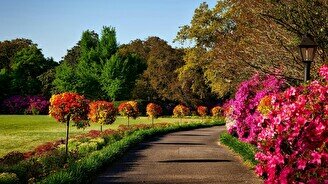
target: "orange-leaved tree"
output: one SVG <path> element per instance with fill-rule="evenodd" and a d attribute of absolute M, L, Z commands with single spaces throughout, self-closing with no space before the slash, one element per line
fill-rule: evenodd
<path fill-rule="evenodd" d="M 128 117 L 128 127 L 129 125 L 129 121 L 130 117 L 134 119 L 136 119 L 137 118 L 139 114 L 138 103 L 135 101 L 127 101 L 129 102 L 124 102 L 119 105 L 118 110 L 120 114 L 120 115 Z"/>
<path fill-rule="evenodd" d="M 158 105 L 154 103 L 149 103 L 146 108 L 146 112 L 148 116 L 152 118 L 152 126 L 154 123 L 154 119 L 157 118 L 158 118 L 158 116 L 162 113 L 162 109 L 161 106 Z"/>
<path fill-rule="evenodd" d="M 173 110 L 173 116 L 175 117 L 179 117 L 180 119 L 180 123 L 182 122 L 182 118 L 185 116 L 186 116 L 190 114 L 190 110 L 189 108 L 185 106 L 180 104 L 181 105 L 177 105 Z"/>
<path fill-rule="evenodd" d="M 223 111 L 222 107 L 218 106 L 216 106 L 212 108 L 211 111 L 213 117 L 218 118 L 222 116 Z"/>
<path fill-rule="evenodd" d="M 66 147 L 65 152 L 66 150 L 66 155 L 67 157 L 68 150 L 69 128 L 69 124 L 70 120 L 72 120 L 78 128 L 88 126 L 87 116 L 89 108 L 88 104 L 88 100 L 83 96 L 76 93 L 68 92 L 64 92 L 66 93 L 57 94 L 52 96 L 50 100 L 49 113 L 49 115 L 56 119 L 57 121 L 62 123 L 66 123 Z"/>
<path fill-rule="evenodd" d="M 117 109 L 114 107 L 113 103 L 105 101 L 95 101 L 89 104 L 89 106 L 90 110 L 88 116 L 88 117 L 92 122 L 99 123 L 100 125 L 100 129 L 102 132 L 102 125 L 109 124 L 111 124 L 115 122 L 117 113 Z"/>
<path fill-rule="evenodd" d="M 202 121 L 203 119 L 208 113 L 208 108 L 205 106 L 198 106 L 197 109 L 197 113 L 200 114 L 198 115 L 202 117 Z"/>

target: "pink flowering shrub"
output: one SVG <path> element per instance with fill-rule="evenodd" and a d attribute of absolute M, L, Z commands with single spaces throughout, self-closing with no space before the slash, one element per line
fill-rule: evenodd
<path fill-rule="evenodd" d="M 14 95 L 16 96 L 11 96 L 5 99 L 2 104 L 2 107 L 5 112 L 5 113 L 14 114 L 24 114 L 25 110 L 28 108 L 29 104 L 29 103 L 26 97 L 18 95 Z"/>
<path fill-rule="evenodd" d="M 23 96 L 18 95 L 14 96 L 10 96 L 4 100 L 1 108 L 5 113 L 14 114 L 46 114 L 48 113 L 49 105 L 49 101 L 43 97 L 41 96 Z"/>
<path fill-rule="evenodd" d="M 227 129 L 229 134 L 231 134 L 233 136 L 238 137 L 237 130 L 236 121 L 233 117 L 233 111 L 234 113 L 233 106 L 230 104 L 234 101 L 233 100 L 229 100 L 228 102 L 224 104 L 223 109 L 223 113 L 225 118 L 226 126 Z"/>
<path fill-rule="evenodd" d="M 257 174 L 263 177 L 266 183 L 277 183 L 281 184 L 294 183 L 328 183 L 328 132 L 327 128 L 328 124 L 328 66 L 320 67 L 319 73 L 322 78 L 321 82 L 316 80 L 305 86 L 292 87 L 281 93 L 269 95 L 262 100 L 261 105 L 257 108 L 264 114 L 258 124 L 262 127 L 258 137 L 258 141 L 257 146 L 260 151 L 256 154 L 256 158 L 259 162 L 256 168 Z"/>
<path fill-rule="evenodd" d="M 48 114 L 49 108 L 49 104 L 50 106 L 49 100 L 41 96 L 28 96 L 27 99 L 29 103 L 29 105 L 27 109 L 26 108 L 26 113 L 29 114 L 35 114 L 33 115 L 40 114 Z"/>
<path fill-rule="evenodd" d="M 235 98 L 229 101 L 224 107 L 226 116 L 229 121 L 228 131 L 231 133 L 236 134 L 239 139 L 245 142 L 256 144 L 258 133 L 262 130 L 258 123 L 262 117 L 260 113 L 257 109 L 258 104 L 263 97 L 270 94 L 274 94 L 282 90 L 284 86 L 284 80 L 275 77 L 271 75 L 261 76 L 257 74 L 250 79 L 241 83 L 235 95 Z"/>

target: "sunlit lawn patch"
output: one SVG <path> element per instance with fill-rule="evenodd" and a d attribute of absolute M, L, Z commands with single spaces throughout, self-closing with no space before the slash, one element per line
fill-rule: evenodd
<path fill-rule="evenodd" d="M 52 118 L 46 115 L 0 115 L 0 157 L 4 156 L 7 153 L 14 150 L 21 151 L 27 151 L 32 149 L 38 145 L 48 141 L 52 141 L 60 139 L 65 137 L 65 124 L 57 125 L 60 124 Z M 91 126 L 86 128 L 85 130 L 81 129 L 77 129 L 74 127 L 70 127 L 70 136 L 79 135 L 77 134 L 86 133 L 90 130 L 100 130 L 100 124 L 91 124 Z M 121 117 L 119 115 L 113 125 L 104 125 L 102 129 L 106 129 L 110 128 L 115 129 L 121 124 L 127 124 L 127 118 Z M 137 123 L 151 124 L 151 119 L 146 117 L 138 117 L 140 118 L 130 120 L 130 124 L 139 124 Z M 164 122 L 171 123 L 178 122 L 180 119 L 167 117 L 163 118 L 159 117 L 154 123 Z M 182 121 L 199 121 L 199 118 L 186 118 Z"/>

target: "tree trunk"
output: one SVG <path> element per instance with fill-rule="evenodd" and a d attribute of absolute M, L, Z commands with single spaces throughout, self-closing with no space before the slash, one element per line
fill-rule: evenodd
<path fill-rule="evenodd" d="M 102 133 L 102 125 L 100 125 L 100 130 Z"/>
<path fill-rule="evenodd" d="M 68 156 L 68 147 L 69 133 L 69 127 L 70 115 L 67 116 L 66 129 L 66 136 L 65 149 L 65 153 L 67 159 Z"/>

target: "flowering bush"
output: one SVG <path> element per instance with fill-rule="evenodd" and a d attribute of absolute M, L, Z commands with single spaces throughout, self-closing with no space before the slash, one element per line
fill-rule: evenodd
<path fill-rule="evenodd" d="M 223 113 L 223 111 L 222 107 L 218 106 L 216 106 L 211 109 L 211 113 L 213 117 L 217 117 L 217 118 L 223 115 L 222 111 Z"/>
<path fill-rule="evenodd" d="M 26 111 L 26 113 L 31 114 L 35 114 L 33 115 L 40 114 L 47 114 L 49 109 L 49 104 L 50 104 L 48 100 L 41 96 L 29 96 L 27 97 L 29 104 L 29 105 Z"/>
<path fill-rule="evenodd" d="M 284 86 L 284 80 L 280 79 L 270 75 L 262 76 L 256 74 L 250 79 L 241 83 L 235 95 L 235 98 L 230 101 L 228 105 L 224 106 L 230 106 L 229 114 L 227 117 L 234 120 L 229 123 L 234 122 L 236 125 L 230 124 L 230 125 L 228 131 L 231 132 L 236 132 L 240 140 L 254 144 L 256 144 L 257 138 L 258 133 L 261 131 L 261 127 L 258 126 L 258 122 L 261 120 L 261 115 L 257 108 L 260 101 L 264 96 L 276 93 L 283 90 Z"/>
<path fill-rule="evenodd" d="M 137 118 L 139 114 L 138 103 L 135 101 L 127 101 L 129 102 L 124 102 L 119 105 L 118 110 L 120 114 L 120 115 L 128 117 L 128 126 L 129 124 L 129 120 L 131 116 L 134 120 L 135 119 Z"/>
<path fill-rule="evenodd" d="M 236 124 L 236 120 L 233 117 L 233 112 L 234 112 L 232 104 L 231 106 L 232 101 L 231 99 L 230 101 L 229 101 L 223 105 L 222 110 L 223 108 L 223 114 L 225 118 L 226 126 L 229 134 L 230 134 L 235 137 L 238 137 Z"/>
<path fill-rule="evenodd" d="M 78 128 L 87 126 L 88 124 L 87 119 L 88 109 L 89 111 L 88 101 L 85 97 L 76 93 L 67 92 L 61 94 L 53 95 L 50 100 L 49 114 L 53 117 L 59 122 L 66 123 L 67 127 L 66 136 L 66 156 L 68 153 L 68 148 L 69 124 L 70 120 L 72 120 Z"/>
<path fill-rule="evenodd" d="M 156 118 L 162 113 L 162 109 L 161 106 L 158 105 L 154 103 L 149 103 L 146 108 L 146 113 L 148 116 L 152 118 L 152 125 L 155 117 Z"/>
<path fill-rule="evenodd" d="M 183 105 L 177 105 L 173 110 L 173 117 L 179 117 L 180 119 L 180 123 L 182 122 L 182 118 L 185 116 L 189 115 L 190 113 L 190 109 L 187 107 Z"/>
<path fill-rule="evenodd" d="M 177 105 L 173 110 L 173 116 L 176 117 L 182 117 L 186 116 L 190 114 L 190 109 L 187 107 L 183 105 Z"/>
<path fill-rule="evenodd" d="M 99 123 L 101 126 L 105 124 L 110 124 L 114 123 L 116 119 L 117 111 L 113 104 L 113 103 L 105 101 L 96 101 L 89 104 L 89 106 L 90 110 L 88 114 L 89 119 L 93 122 Z"/>
<path fill-rule="evenodd" d="M 198 106 L 197 109 L 197 114 L 198 112 L 199 116 L 203 117 L 206 116 L 208 112 L 208 108 L 204 106 Z"/>
<path fill-rule="evenodd" d="M 6 113 L 15 114 L 23 114 L 27 108 L 28 108 L 29 104 L 26 98 L 26 97 L 21 96 L 19 95 L 15 95 L 17 96 L 12 96 L 4 100 L 2 105 L 5 110 Z"/>
<path fill-rule="evenodd" d="M 50 100 L 49 114 L 53 117 L 59 122 L 65 123 L 70 120 L 71 120 L 76 123 L 83 122 L 87 120 L 87 115 L 89 110 L 88 101 L 85 97 L 76 93 L 67 92 L 61 94 L 53 95 Z"/>
<path fill-rule="evenodd" d="M 44 98 L 45 97 L 39 96 L 25 96 L 15 95 L 17 96 L 13 96 L 9 97 L 3 101 L 2 106 L 2 107 L 6 113 L 15 114 L 47 114 L 49 105 L 49 101 Z"/>
<path fill-rule="evenodd" d="M 328 133 L 327 129 L 328 123 L 328 67 L 324 66 L 320 68 L 319 73 L 323 80 L 321 81 L 314 81 L 307 85 L 296 87 L 291 87 L 282 93 L 274 94 L 268 96 L 262 99 L 258 109 L 263 115 L 259 124 L 262 128 L 258 138 L 259 140 L 257 145 L 259 150 L 255 157 L 259 162 L 256 168 L 257 173 L 265 178 L 266 183 L 324 183 L 328 183 Z"/>

